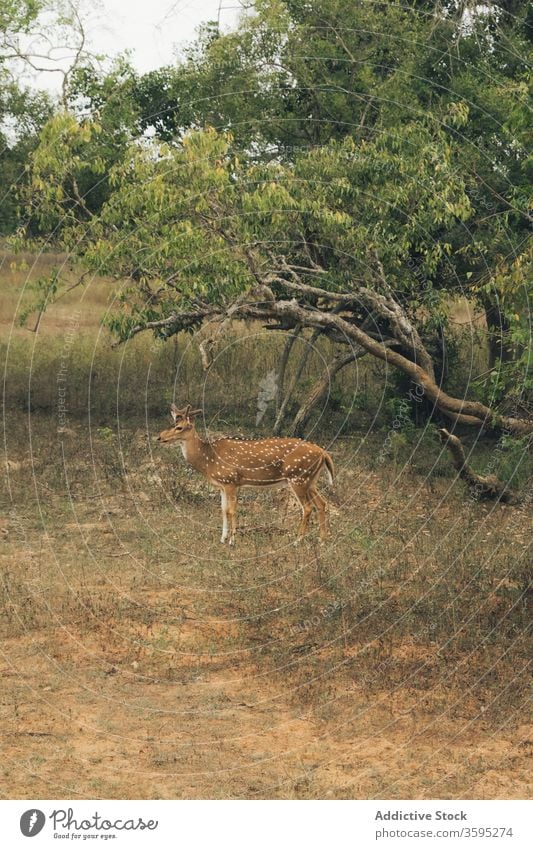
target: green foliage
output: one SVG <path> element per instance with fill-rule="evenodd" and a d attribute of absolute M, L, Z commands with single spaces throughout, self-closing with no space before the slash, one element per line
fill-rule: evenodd
<path fill-rule="evenodd" d="M 47 4 L 46 0 L 0 0 L 0 35 L 2 47 L 7 48 L 6 42 L 12 34 L 16 34 L 28 31 L 35 22 L 40 12 L 44 9 Z"/>
<path fill-rule="evenodd" d="M 95 138 L 101 131 L 101 126 L 95 122 L 79 122 L 71 113 L 63 112 L 57 114 L 50 119 L 42 130 L 40 143 L 32 157 L 31 183 L 27 190 L 29 206 L 41 231 L 48 232 L 59 227 L 66 233 L 70 225 L 76 224 L 81 220 L 86 220 L 91 214 L 86 201 L 80 190 L 80 179 L 86 171 L 103 174 L 105 169 L 103 160 L 89 156 L 89 151 Z"/>
<path fill-rule="evenodd" d="M 377 255 L 393 292 L 426 335 L 440 333 L 446 322 L 446 303 L 460 290 L 486 309 L 499 302 L 518 352 L 507 379 L 515 388 L 523 377 L 531 284 L 531 177 L 528 58 L 531 54 L 527 12 L 518 5 L 510 15 L 507 4 L 465 9 L 451 2 L 436 10 L 433 3 L 383 4 L 337 0 L 261 0 L 234 32 L 222 35 L 214 24 L 205 26 L 177 64 L 139 77 L 123 57 L 104 75 L 87 66 L 74 73 L 69 88 L 70 112 L 57 114 L 45 127 L 31 163 L 31 187 L 27 197 L 34 221 L 95 270 L 132 280 L 120 314 L 110 318 L 110 326 L 124 338 L 134 326 L 154 322 L 196 302 L 225 303 L 255 284 L 250 254 L 263 270 L 282 254 L 297 264 L 313 259 L 328 270 L 320 285 L 348 289 L 352 277 L 366 277 Z"/>
<path fill-rule="evenodd" d="M 350 277 L 366 273 L 369 251 L 378 250 L 388 279 L 418 305 L 434 298 L 432 276 L 449 247 L 442 230 L 446 225 L 469 217 L 470 207 L 461 182 L 453 171 L 445 138 L 423 126 L 405 125 L 394 140 L 385 138 L 357 145 L 351 138 L 299 153 L 294 164 L 256 162 L 236 153 L 231 135 L 209 129 L 188 134 L 179 145 L 153 144 L 131 147 L 109 173 L 110 195 L 98 215 L 89 215 L 79 194 L 77 177 L 86 161 L 80 152 L 101 132 L 99 125 L 63 114 L 49 122 L 34 160 L 32 188 L 42 227 L 61 218 L 63 245 L 82 251 L 85 264 L 100 273 L 129 278 L 136 282 L 123 301 L 130 320 L 113 327 L 124 335 L 133 322 L 154 320 L 197 298 L 218 304 L 243 292 L 255 282 L 248 261 L 248 251 L 253 248 L 258 262 L 267 268 L 270 252 L 288 253 L 294 260 L 305 261 L 302 243 L 312 241 L 316 257 L 330 271 L 321 283 L 338 289 L 350 285 Z M 427 284 L 422 288 L 410 269 L 409 260 L 414 253 Z M 93 172 L 99 165 L 93 156 L 91 166 Z"/>
<path fill-rule="evenodd" d="M 502 480 L 507 482 L 517 490 L 521 490 L 533 476 L 533 466 L 531 448 L 531 437 L 518 438 L 504 433 L 492 455 L 497 457 L 497 474 Z"/>
<path fill-rule="evenodd" d="M 52 113 L 52 101 L 47 93 L 33 90 L 16 77 L 18 68 L 30 59 L 23 45 L 29 45 L 28 50 L 32 49 L 33 39 L 38 39 L 46 34 L 45 20 L 53 5 L 47 0 L 0 0 L 0 182 L 2 186 L 2 203 L 0 207 L 0 234 L 11 234 L 22 224 L 24 215 L 20 207 L 20 188 L 27 183 L 29 159 L 33 150 L 38 146 L 40 130 Z"/>
<path fill-rule="evenodd" d="M 60 284 L 59 270 L 55 267 L 50 273 L 39 278 L 28 287 L 32 292 L 34 296 L 25 307 L 20 309 L 17 318 L 17 322 L 20 326 L 24 326 L 30 314 L 36 312 L 40 314 L 44 312 L 49 304 L 53 301 L 58 291 Z"/>
<path fill-rule="evenodd" d="M 43 93 L 35 93 L 19 88 L 15 83 L 6 81 L 0 89 L 0 180 L 4 189 L 0 213 L 0 234 L 12 233 L 21 224 L 20 190 L 28 181 L 28 160 L 39 142 L 39 132 L 51 113 L 52 108 L 49 98 Z"/>
<path fill-rule="evenodd" d="M 26 194 L 32 224 L 45 233 L 53 231 L 62 237 L 67 248 L 71 248 L 68 238 L 76 224 L 90 220 L 99 212 L 111 193 L 109 175 L 114 165 L 122 159 L 137 133 L 137 110 L 131 96 L 135 80 L 133 70 L 125 57 L 116 60 L 106 75 L 100 74 L 90 66 L 78 67 L 70 77 L 67 95 L 71 110 L 56 113 L 43 127 L 39 146 L 32 157 L 31 184 Z"/>

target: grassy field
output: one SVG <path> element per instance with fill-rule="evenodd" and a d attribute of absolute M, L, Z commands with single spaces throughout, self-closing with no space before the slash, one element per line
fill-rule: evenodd
<path fill-rule="evenodd" d="M 518 798 L 531 795 L 530 653 L 529 636 L 531 501 L 512 507 L 474 501 L 456 479 L 431 430 L 393 428 L 383 392 L 385 375 L 370 363 L 343 376 L 337 407 L 319 420 L 311 436 L 332 451 L 338 472 L 334 490 L 322 487 L 330 502 L 331 540 L 319 546 L 315 526 L 300 547 L 293 544 L 298 511 L 284 491 L 242 493 L 236 549 L 221 547 L 219 498 L 201 478 L 184 466 L 179 450 L 156 445 L 152 437 L 167 424 L 166 406 L 173 395 L 207 405 L 209 428 L 253 433 L 258 381 L 276 362 L 280 341 L 244 326 L 231 338 L 206 379 L 193 339 L 156 347 L 146 338 L 112 352 L 97 322 L 109 301 L 110 283 L 96 280 L 84 294 L 77 289 L 44 316 L 36 335 L 12 327 L 12 318 L 28 272 L 5 270 L 0 284 L 5 390 L 4 492 L 0 525 L 0 574 L 2 797 L 20 798 Z M 478 468 L 507 465 L 524 487 L 528 473 L 516 453 L 488 444 L 476 448 Z M 57 386 L 65 359 L 67 421 L 58 431 Z M 316 360 L 311 359 L 303 382 L 312 380 Z"/>

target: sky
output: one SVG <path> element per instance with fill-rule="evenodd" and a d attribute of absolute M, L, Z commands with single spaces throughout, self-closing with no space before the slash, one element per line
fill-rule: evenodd
<path fill-rule="evenodd" d="M 220 18 L 221 26 L 227 29 L 234 25 L 241 10 L 238 0 L 99 0 L 95 3 L 90 0 L 81 0 L 81 7 L 84 12 L 85 26 L 89 51 L 113 56 L 128 49 L 132 51 L 132 62 L 139 71 L 143 72 L 159 67 L 172 61 L 179 47 L 193 38 L 197 27 L 203 22 Z M 42 73 L 36 76 L 37 85 L 55 92 L 59 87 L 62 78 L 56 73 Z"/>

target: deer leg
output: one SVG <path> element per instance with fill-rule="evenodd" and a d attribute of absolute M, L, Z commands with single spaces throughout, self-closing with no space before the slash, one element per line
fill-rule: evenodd
<path fill-rule="evenodd" d="M 221 489 L 221 504 L 223 525 L 222 530 L 221 542 L 225 543 L 228 537 L 229 531 L 228 503 L 228 498 L 226 489 Z"/>
<path fill-rule="evenodd" d="M 316 488 L 311 489 L 311 496 L 318 513 L 320 539 L 323 540 L 327 538 L 328 532 L 326 518 L 326 501 Z"/>
<path fill-rule="evenodd" d="M 309 519 L 313 509 L 313 502 L 309 492 L 308 486 L 304 484 L 296 484 L 291 481 L 290 485 L 299 502 L 302 509 L 302 517 L 298 532 L 300 538 L 304 536 L 307 530 Z"/>
<path fill-rule="evenodd" d="M 233 546 L 235 544 L 236 522 L 237 501 L 238 493 L 238 486 L 226 487 L 227 506 L 226 513 L 229 524 L 229 528 L 230 532 L 229 537 L 229 545 Z"/>

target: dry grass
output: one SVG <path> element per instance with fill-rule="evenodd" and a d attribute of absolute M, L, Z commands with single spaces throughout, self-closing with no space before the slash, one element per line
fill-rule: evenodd
<path fill-rule="evenodd" d="M 282 493 L 250 493 L 242 502 L 237 549 L 219 546 L 219 499 L 170 451 L 153 445 L 142 428 L 125 430 L 118 437 L 97 429 L 91 439 L 81 425 L 58 437 L 44 418 L 32 418 L 32 450 L 28 449 L 26 422 L 18 417 L 7 422 L 20 448 L 9 452 L 10 501 L 4 512 L 1 574 L 4 688 L 2 718 L 4 787 L 13 797 L 297 797 L 465 798 L 520 797 L 530 794 L 527 755 L 532 738 L 527 723 L 527 553 L 531 524 L 531 509 L 467 503 L 462 487 L 444 474 L 420 474 L 411 463 L 368 468 L 367 457 L 378 448 L 352 438 L 333 446 L 339 473 L 331 514 L 332 540 L 320 547 L 313 532 L 299 548 L 292 545 L 296 511 Z"/>
<path fill-rule="evenodd" d="M 61 255 L 43 254 L 37 257 L 0 253 L 0 361 L 6 376 L 3 395 L 6 409 L 56 414 L 58 403 L 58 375 L 65 376 L 69 417 L 89 418 L 101 424 L 114 424 L 118 416 L 158 415 L 172 400 L 175 390 L 184 398 L 196 399 L 204 404 L 211 428 L 236 427 L 241 419 L 253 423 L 256 414 L 259 385 L 269 371 L 276 369 L 286 334 L 269 332 L 252 324 L 241 323 L 232 328 L 231 334 L 221 337 L 215 352 L 215 360 L 207 375 L 203 372 L 198 347 L 199 337 L 186 335 L 162 345 L 147 335 L 138 336 L 115 351 L 111 349 L 112 339 L 101 320 L 116 308 L 116 298 L 121 288 L 120 282 L 97 277 L 88 278 L 84 284 L 63 295 L 41 315 L 31 313 L 21 328 L 19 320 L 26 307 L 36 299 L 31 284 L 57 267 L 68 284 L 80 278 Z M 331 344 L 324 339 L 311 354 L 294 398 L 293 407 L 305 397 L 317 374 L 331 356 Z M 346 376 L 352 394 L 368 384 L 369 377 L 374 380 L 375 368 L 364 365 Z M 301 355 L 307 342 L 303 338 L 295 344 L 295 352 Z M 343 422 L 349 410 L 347 406 L 337 417 Z M 272 426 L 267 416 L 265 426 Z"/>
<path fill-rule="evenodd" d="M 11 329 L 15 305 L 24 285 L 23 273 L 5 268 L 0 287 L 0 322 L 5 333 L 5 491 L 0 509 L 0 628 L 2 635 L 2 795 L 14 798 L 324 798 L 513 798 L 531 795 L 528 765 L 532 736 L 528 718 L 528 603 L 531 599 L 527 557 L 531 533 L 531 502 L 515 507 L 476 503 L 452 477 L 449 463 L 431 432 L 392 430 L 382 401 L 383 373 L 370 364 L 343 376 L 336 410 L 322 418 L 312 437 L 332 450 L 338 470 L 337 491 L 329 493 L 332 540 L 319 547 L 315 529 L 300 547 L 293 546 L 296 508 L 283 492 L 242 494 L 237 549 L 221 547 L 218 498 L 196 474 L 186 469 L 178 452 L 154 445 L 150 437 L 165 425 L 164 405 L 174 396 L 205 404 L 212 429 L 252 432 L 259 380 L 276 365 L 280 339 L 241 326 L 205 379 L 193 339 L 161 347 L 144 338 L 112 354 L 96 323 L 109 299 L 110 281 L 97 281 L 84 297 L 78 289 L 46 314 L 36 334 Z M 67 363 L 68 427 L 58 434 L 57 377 L 73 312 L 82 313 Z M 522 486 L 531 472 L 508 445 L 498 453 L 496 472 L 506 464 Z M 480 470 L 492 463 L 489 444 L 475 453 Z M 311 358 L 300 392 L 316 372 L 318 360 Z"/>

